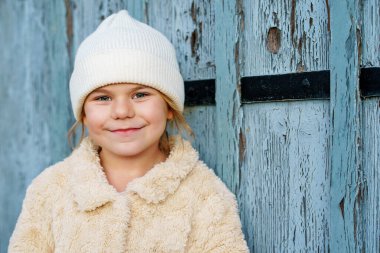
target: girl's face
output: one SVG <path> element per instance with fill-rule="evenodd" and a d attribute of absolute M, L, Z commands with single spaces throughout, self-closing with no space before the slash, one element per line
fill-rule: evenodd
<path fill-rule="evenodd" d="M 98 88 L 87 97 L 84 104 L 84 114 L 83 121 L 88 130 L 89 136 L 96 144 L 100 146 L 105 154 L 121 157 L 135 157 L 146 154 L 151 154 L 159 151 L 159 141 L 165 130 L 167 120 L 173 118 L 173 113 L 168 108 L 167 104 L 157 90 L 142 85 L 134 84 L 114 84 Z"/>

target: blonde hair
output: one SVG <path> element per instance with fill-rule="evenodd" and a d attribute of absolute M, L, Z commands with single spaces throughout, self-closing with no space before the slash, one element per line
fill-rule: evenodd
<path fill-rule="evenodd" d="M 194 138 L 195 136 L 191 128 L 187 122 L 183 114 L 177 107 L 175 103 L 166 95 L 160 92 L 160 94 L 168 106 L 168 108 L 173 114 L 173 118 L 168 121 L 170 129 L 176 130 L 178 135 L 183 135 L 184 131 L 188 137 Z M 68 132 L 68 143 L 72 149 L 76 148 L 82 142 L 85 137 L 85 129 L 83 121 L 84 111 L 83 106 L 80 117 L 73 125 L 72 125 Z M 166 129 L 160 139 L 159 146 L 160 150 L 165 154 L 168 155 L 170 151 L 169 137 L 168 133 L 168 129 Z M 79 126 L 81 127 L 79 139 L 74 147 L 73 143 L 77 136 L 77 130 Z"/>
<path fill-rule="evenodd" d="M 85 129 L 84 124 L 82 119 L 84 114 L 83 109 L 80 116 L 80 120 L 76 120 L 76 121 L 70 128 L 67 135 L 69 146 L 73 149 L 77 147 L 81 143 L 85 136 Z M 75 142 L 77 132 L 77 128 L 80 126 L 81 127 L 81 131 L 79 140 L 76 145 L 73 145 L 73 142 Z"/>
<path fill-rule="evenodd" d="M 169 110 L 171 110 L 173 114 L 173 118 L 172 119 L 168 121 L 170 125 L 169 126 L 173 129 L 177 130 L 178 135 L 183 135 L 183 131 L 186 131 L 185 132 L 189 137 L 194 138 L 195 136 L 191 128 L 187 122 L 182 112 L 177 108 L 175 103 L 167 96 L 164 94 L 160 92 L 161 95 L 163 99 L 164 99 L 168 106 Z M 161 151 L 165 153 L 165 154 L 169 154 L 170 150 L 170 148 L 167 129 L 161 137 L 159 146 Z"/>

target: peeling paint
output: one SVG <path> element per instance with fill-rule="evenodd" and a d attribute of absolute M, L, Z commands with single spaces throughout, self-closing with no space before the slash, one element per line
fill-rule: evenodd
<path fill-rule="evenodd" d="M 279 74 L 300 71 L 300 65 L 304 71 L 317 71 L 323 69 L 329 69 L 329 57 L 330 35 L 327 29 L 328 18 L 325 4 L 325 0 L 312 1 L 311 0 L 276 2 L 269 5 L 265 2 L 248 1 L 244 5 L 244 24 L 246 28 L 243 32 L 244 36 L 241 44 L 245 52 L 242 60 L 243 76 Z M 281 30 L 281 49 L 275 54 L 269 51 L 267 47 L 268 30 L 272 27 L 276 27 Z"/>
<path fill-rule="evenodd" d="M 380 98 L 371 98 L 363 101 L 363 111 L 362 115 L 363 123 L 362 148 L 363 160 L 362 164 L 363 168 L 363 172 L 356 196 L 356 202 L 360 203 L 364 210 L 362 210 L 364 214 L 362 220 L 359 220 L 358 225 L 364 226 L 365 239 L 363 241 L 363 251 L 368 252 L 378 252 L 380 248 L 380 228 L 379 224 L 380 218 L 380 175 L 379 171 L 380 165 L 380 136 L 379 132 L 380 126 Z M 378 56 L 371 56 L 374 58 Z M 361 228 L 358 226 L 357 230 Z M 362 240 L 360 237 L 358 241 Z"/>
<path fill-rule="evenodd" d="M 339 203 L 339 206 L 341 214 L 344 220 L 344 199 L 343 197 Z"/>
<path fill-rule="evenodd" d="M 245 134 L 246 142 L 246 154 L 242 164 L 241 185 L 241 215 L 244 220 L 243 224 L 253 224 L 244 228 L 247 239 L 252 252 L 313 252 L 317 249 L 321 252 L 328 252 L 329 244 L 329 193 L 330 185 L 329 156 L 329 101 L 306 101 L 302 102 L 282 102 L 243 104 L 243 129 L 251 127 L 250 134 Z M 240 55 L 243 66 L 241 71 L 243 76 L 271 75 L 286 73 L 329 69 L 329 49 L 330 41 L 327 29 L 327 14 L 324 0 L 316 1 L 275 1 L 270 3 L 263 1 L 247 1 L 243 3 L 245 28 L 242 37 Z M 277 54 L 271 53 L 267 47 L 268 31 L 272 26 L 281 30 L 281 47 Z M 313 21 L 311 26 L 310 17 Z"/>
<path fill-rule="evenodd" d="M 72 62 L 73 54 L 72 50 L 73 42 L 73 25 L 72 8 L 70 2 L 72 1 L 68 0 L 64 0 L 66 12 L 66 30 L 67 44 L 66 42 L 67 52 L 68 53 L 70 60 L 70 62 Z"/>
<path fill-rule="evenodd" d="M 267 47 L 268 51 L 274 54 L 277 54 L 281 47 L 281 30 L 276 27 L 272 27 L 268 30 L 267 39 Z"/>
<path fill-rule="evenodd" d="M 295 29 L 295 20 L 296 20 L 295 16 L 296 4 L 296 0 L 291 0 L 291 6 L 290 23 L 290 37 L 292 41 L 293 41 Z"/>
<path fill-rule="evenodd" d="M 327 13 L 327 21 L 328 19 L 327 24 L 327 29 L 329 33 L 330 31 L 330 11 L 329 0 L 325 0 Z"/>
<path fill-rule="evenodd" d="M 195 28 L 191 34 L 191 38 L 190 43 L 191 41 L 191 49 L 192 55 L 190 56 L 194 57 L 196 55 L 197 49 L 198 36 L 198 32 Z"/>
<path fill-rule="evenodd" d="M 0 86 L 2 97 L 0 112 L 2 123 L 0 130 L 2 145 L 0 156 L 0 204 L 7 207 L 0 210 L 0 252 L 7 252 L 7 245 L 22 206 L 22 202 L 27 187 L 36 176 L 45 168 L 67 156 L 70 150 L 67 144 L 66 134 L 69 127 L 73 122 L 69 99 L 68 86 L 71 60 L 73 35 L 71 25 L 71 14 L 65 10 L 68 1 L 52 1 L 48 0 L 32 1 L 23 1 L 3 0 L 0 4 L 0 32 L 2 40 L 0 54 Z"/>
<path fill-rule="evenodd" d="M 362 104 L 359 94 L 359 73 L 360 63 L 358 60 L 359 53 L 357 28 L 360 16 L 359 14 L 358 1 L 333 1 L 331 4 L 331 38 L 330 65 L 331 73 L 330 92 L 331 96 L 330 101 L 331 107 L 330 112 L 334 117 L 330 124 L 332 133 L 331 138 L 330 154 L 331 168 L 330 217 L 330 229 L 331 239 L 330 246 L 332 252 L 354 252 L 361 247 L 362 241 L 361 237 L 363 225 L 355 222 L 362 219 L 362 211 L 355 199 L 358 185 L 360 181 L 362 154 L 357 142 L 358 138 L 361 138 L 362 126 L 360 115 Z"/>
<path fill-rule="evenodd" d="M 243 0 L 237 0 L 236 5 L 236 12 L 239 17 L 239 25 L 240 31 L 243 31 L 244 29 L 244 7 Z"/>
<path fill-rule="evenodd" d="M 362 61 L 362 41 L 361 30 L 358 28 L 356 28 L 356 39 L 358 51 L 358 62 L 361 63 Z"/>
<path fill-rule="evenodd" d="M 246 147 L 246 139 L 245 135 L 242 130 L 243 129 L 240 129 L 239 136 L 239 162 L 240 166 L 238 167 L 241 167 L 242 161 L 243 161 L 245 157 Z"/>
<path fill-rule="evenodd" d="M 197 18 L 196 12 L 196 8 L 194 0 L 191 5 L 191 16 L 194 23 L 196 23 L 196 16 Z"/>
<path fill-rule="evenodd" d="M 361 64 L 365 67 L 376 66 L 380 66 L 380 44 L 379 46 L 380 36 L 380 1 L 376 0 L 370 1 L 360 1 L 363 9 L 362 20 L 359 27 L 356 27 L 361 30 L 362 44 L 362 60 Z"/>
<path fill-rule="evenodd" d="M 148 8 L 148 2 L 146 1 L 144 1 L 144 14 L 145 22 L 149 24 L 150 23 Z"/>
<path fill-rule="evenodd" d="M 236 14 L 237 6 L 235 1 L 215 1 L 215 50 L 216 78 L 216 117 L 217 145 L 222 146 L 226 148 L 217 153 L 217 166 L 216 171 L 217 175 L 221 177 L 232 192 L 237 192 L 240 184 L 240 177 L 239 159 L 236 153 L 239 149 L 239 128 L 241 124 L 240 100 L 237 89 L 240 77 L 240 73 L 238 64 L 240 55 L 239 50 L 240 43 L 239 38 L 239 31 L 240 27 L 239 22 L 240 17 Z"/>
<path fill-rule="evenodd" d="M 250 134 L 246 134 L 246 154 L 242 165 L 243 169 L 241 191 L 244 205 L 241 210 L 246 222 L 253 225 L 247 228 L 247 238 L 250 245 L 254 245 L 254 252 L 314 252 L 318 247 L 323 252 L 328 252 L 328 236 L 329 175 L 326 171 L 328 159 L 329 113 L 328 115 L 329 101 L 318 103 L 310 101 L 303 102 L 289 103 L 278 102 L 244 105 L 244 127 L 250 126 Z"/>

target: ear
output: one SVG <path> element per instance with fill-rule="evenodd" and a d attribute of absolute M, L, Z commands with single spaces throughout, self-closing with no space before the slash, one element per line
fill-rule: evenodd
<path fill-rule="evenodd" d="M 84 126 L 87 127 L 87 119 L 84 112 L 82 114 L 81 121 Z"/>
<path fill-rule="evenodd" d="M 168 120 L 172 120 L 174 116 L 173 112 L 170 108 L 168 111 L 167 118 Z"/>
<path fill-rule="evenodd" d="M 85 112 L 85 103 L 83 103 L 81 112 L 80 116 L 80 120 L 83 125 L 86 126 L 87 126 L 87 120 Z"/>

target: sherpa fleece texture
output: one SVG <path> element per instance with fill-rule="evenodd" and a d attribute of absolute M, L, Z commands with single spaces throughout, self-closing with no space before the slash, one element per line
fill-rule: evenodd
<path fill-rule="evenodd" d="M 198 154 L 188 142 L 176 137 L 171 140 L 172 150 L 166 161 L 156 165 L 143 176 L 130 182 L 124 192 L 119 193 L 108 182 L 99 161 L 97 149 L 89 139 L 85 139 L 80 146 L 67 158 L 42 172 L 29 186 L 15 230 L 10 240 L 9 252 L 92 252 L 108 252 L 117 253 L 134 252 L 138 253 L 155 252 L 249 252 L 241 228 L 235 196 L 231 193 L 214 172 L 198 159 Z"/>

